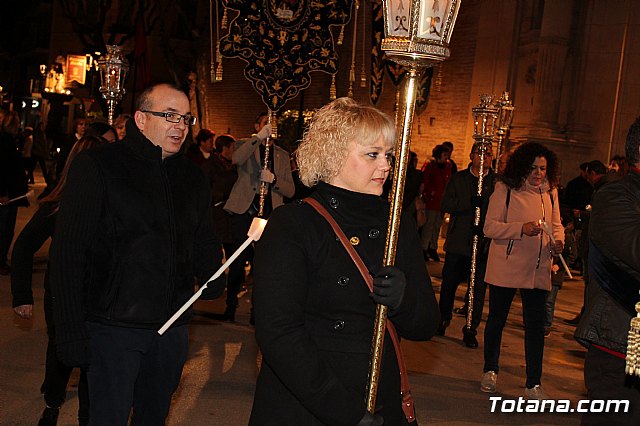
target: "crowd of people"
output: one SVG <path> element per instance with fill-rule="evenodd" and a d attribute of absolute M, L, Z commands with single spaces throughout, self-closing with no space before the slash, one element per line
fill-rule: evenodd
<path fill-rule="evenodd" d="M 489 304 L 483 338 L 484 366 L 478 384 L 481 392 L 497 393 L 502 335 L 517 289 L 522 300 L 526 370 L 525 398 L 543 400 L 548 398 L 542 386 L 545 337 L 552 332 L 556 297 L 565 277 L 560 255 L 585 279 L 585 305 L 574 323 L 578 341 L 588 347 L 584 378 L 590 398 L 612 398 L 622 395 L 638 407 L 628 415 L 637 424 L 640 395 L 637 383 L 627 387 L 624 370 L 626 335 L 640 283 L 637 248 L 640 121 L 628 132 L 626 157 L 614 156 L 608 168 L 597 159 L 580 165 L 581 175 L 560 187 L 558 160 L 554 152 L 539 143 L 525 143 L 495 159 L 483 144 L 473 144 L 465 168 L 452 161 L 453 143 L 437 144 L 420 169 L 416 153 L 411 153 L 395 265 L 383 266 L 389 203 L 384 195 L 392 167 L 396 128 L 388 114 L 343 97 L 316 111 L 293 158 L 274 142 L 267 113 L 256 116 L 252 136 L 240 140 L 202 127 L 188 147 L 185 141 L 196 121 L 185 93 L 170 84 L 150 86 L 136 100 L 134 115 L 118 117 L 113 126 L 78 118 L 69 137 L 50 144 L 43 125 L 21 131 L 18 115 L 2 112 L 0 139 L 0 273 L 11 274 L 14 312 L 25 321 L 33 316 L 32 272 L 34 253 L 52 238 L 45 284 L 44 306 L 48 338 L 43 393 L 46 405 L 39 424 L 55 425 L 73 367 L 81 368 L 78 423 L 101 425 L 164 424 L 188 354 L 189 310 L 162 335 L 156 331 L 206 282 L 203 299 L 221 298 L 226 288 L 226 308 L 219 319 L 234 322 L 247 263 L 252 265 L 253 293 L 251 319 L 263 360 L 257 381 L 250 424 L 402 424 L 413 421 L 406 405 L 401 351 L 395 337 L 421 341 L 445 335 L 455 312 L 469 317 L 462 331 L 462 344 L 471 349 L 479 348 L 478 331 L 482 321 L 487 288 Z M 378 303 L 389 308 L 376 410 L 369 412 L 364 401 L 373 325 Z M 47 184 L 36 211 L 14 243 L 10 269 L 8 259 L 17 213 L 27 191 L 38 163 Z M 209 281 L 222 262 L 241 247 L 256 216 L 269 219 L 261 239 L 238 256 L 224 275 Z M 438 242 L 445 231 L 440 298 L 436 298 L 427 266 L 441 261 Z M 473 269 L 475 286 L 467 289 L 464 306 L 453 308 L 459 284 L 468 282 Z M 627 244 L 612 244 L 605 232 L 618 233 Z M 606 322 L 613 318 L 618 328 L 612 332 Z M 300 185 L 305 185 L 305 198 L 298 198 Z M 584 422 L 603 420 L 585 415 Z"/>

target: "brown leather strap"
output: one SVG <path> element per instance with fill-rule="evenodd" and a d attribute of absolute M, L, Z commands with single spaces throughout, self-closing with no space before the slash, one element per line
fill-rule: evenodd
<path fill-rule="evenodd" d="M 336 235 L 354 262 L 365 281 L 370 291 L 373 292 L 373 278 L 368 269 L 338 224 L 328 211 L 315 199 L 309 197 L 304 199 L 305 201 L 327 220 Z M 387 318 L 386 326 L 393 343 L 400 372 L 401 380 L 401 385 L 402 407 L 408 422 L 411 423 L 415 421 L 415 411 L 405 364 L 397 332 L 392 322 Z"/>

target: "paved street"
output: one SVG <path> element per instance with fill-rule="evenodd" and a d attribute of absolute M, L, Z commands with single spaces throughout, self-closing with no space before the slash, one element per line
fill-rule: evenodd
<path fill-rule="evenodd" d="M 185 367 L 180 387 L 175 396 L 168 425 L 246 425 L 249 417 L 258 365 L 253 329 L 249 324 L 249 291 L 242 297 L 236 324 L 219 322 L 210 314 L 223 312 L 225 301 L 198 302 L 190 336 L 190 356 Z M 420 424 L 555 424 L 570 425 L 580 423 L 577 414 L 491 413 L 489 395 L 479 391 L 479 383 L 482 373 L 482 327 L 479 334 L 480 348 L 473 350 L 462 346 L 461 334 L 464 318 L 455 315 L 446 337 L 436 337 L 430 342 L 402 342 Z M 39 390 L 43 376 L 46 341 L 46 330 L 42 308 L 43 282 L 48 245 L 37 253 L 34 268 L 34 318 L 28 321 L 20 320 L 11 310 L 10 277 L 0 276 L 0 425 L 35 425 L 44 406 Z M 574 408 L 579 399 L 586 398 L 581 372 L 585 351 L 572 338 L 573 328 L 563 323 L 563 319 L 573 318 L 582 304 L 583 282 L 578 278 L 567 282 L 558 295 L 554 330 L 546 340 L 543 385 L 550 398 L 571 400 Z M 504 336 L 497 396 L 516 399 L 524 394 L 525 372 L 521 302 L 516 295 Z M 68 400 L 61 410 L 59 425 L 77 424 L 77 374 L 68 388 Z M 434 288 L 439 291 L 442 263 L 429 262 L 428 267 L 433 279 Z M 16 236 L 34 211 L 34 207 L 20 210 Z M 464 288 L 460 286 L 456 305 L 460 305 Z M 43 190 L 40 179 L 36 185 L 37 192 Z"/>

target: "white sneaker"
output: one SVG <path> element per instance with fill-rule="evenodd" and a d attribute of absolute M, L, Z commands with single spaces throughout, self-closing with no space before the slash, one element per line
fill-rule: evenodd
<path fill-rule="evenodd" d="M 482 392 L 490 393 L 494 393 L 496 390 L 497 377 L 497 373 L 493 371 L 489 371 L 484 373 L 481 381 L 480 388 Z"/>
<path fill-rule="evenodd" d="M 540 400 L 540 401 L 549 399 L 548 396 L 540 385 L 536 385 L 532 388 L 526 388 L 525 391 L 525 395 L 527 399 L 534 400 Z"/>

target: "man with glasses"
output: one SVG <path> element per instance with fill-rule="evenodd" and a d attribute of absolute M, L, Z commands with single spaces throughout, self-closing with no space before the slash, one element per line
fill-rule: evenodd
<path fill-rule="evenodd" d="M 77 156 L 71 167 L 57 219 L 55 240 L 51 248 L 51 285 L 54 296 L 58 351 L 60 361 L 73 366 L 90 366 L 88 375 L 91 406 L 91 425 L 126 425 L 133 405 L 132 424 L 165 424 L 172 395 L 178 385 L 187 355 L 189 314 L 184 315 L 162 337 L 156 332 L 194 292 L 194 276 L 201 285 L 220 267 L 222 255 L 221 244 L 213 229 L 210 207 L 209 185 L 201 171 L 183 153 L 182 146 L 191 125 L 196 121 L 189 111 L 189 100 L 183 92 L 172 86 L 161 84 L 146 89 L 138 98 L 134 118 L 127 123 L 126 135 L 122 142 L 86 151 Z M 209 285 L 204 298 L 219 297 L 224 289 L 224 276 Z"/>

